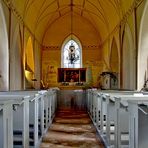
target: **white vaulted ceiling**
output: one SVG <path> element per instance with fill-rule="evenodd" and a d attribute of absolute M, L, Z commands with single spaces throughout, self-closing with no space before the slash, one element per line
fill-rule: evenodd
<path fill-rule="evenodd" d="M 11 0 L 12 4 L 17 10 L 22 17 L 25 23 L 32 32 L 41 43 L 46 46 L 58 44 L 57 40 L 61 40 L 67 37 L 70 33 L 70 24 L 71 10 L 73 14 L 73 28 L 74 33 L 80 40 L 88 42 L 87 38 L 92 39 L 91 32 L 95 32 L 95 35 L 92 35 L 97 39 L 91 44 L 97 44 L 95 43 L 101 44 L 112 31 L 119 23 L 124 15 L 131 6 L 134 0 Z"/>

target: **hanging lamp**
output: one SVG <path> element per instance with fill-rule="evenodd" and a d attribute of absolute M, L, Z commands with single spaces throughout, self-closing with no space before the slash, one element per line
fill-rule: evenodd
<path fill-rule="evenodd" d="M 71 45 L 69 47 L 69 58 L 70 64 L 75 64 L 73 63 L 79 59 L 79 58 L 80 57 L 76 56 L 76 50 L 74 45 L 72 41 L 74 39 L 72 38 L 73 32 L 73 9 L 74 3 L 73 5 L 73 0 L 71 0 L 70 6 L 71 12 L 71 18 L 70 16 L 71 20 Z"/>

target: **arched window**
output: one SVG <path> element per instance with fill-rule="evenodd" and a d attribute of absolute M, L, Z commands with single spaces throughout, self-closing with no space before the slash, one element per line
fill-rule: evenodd
<path fill-rule="evenodd" d="M 62 56 L 61 61 L 62 59 L 61 64 L 62 62 L 61 66 L 64 68 L 81 68 L 82 66 L 82 57 L 80 45 L 75 41 L 72 39 L 71 40 L 67 40 L 69 41 L 65 43 L 62 50 Z"/>

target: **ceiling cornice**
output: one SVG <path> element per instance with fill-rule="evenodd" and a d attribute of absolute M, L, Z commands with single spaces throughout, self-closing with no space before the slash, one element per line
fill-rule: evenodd
<path fill-rule="evenodd" d="M 47 50 L 61 50 L 61 46 L 42 46 L 42 50 L 46 51 Z M 85 51 L 85 49 L 91 49 L 89 48 L 94 49 L 100 49 L 100 46 L 96 45 L 82 45 L 82 47 Z"/>

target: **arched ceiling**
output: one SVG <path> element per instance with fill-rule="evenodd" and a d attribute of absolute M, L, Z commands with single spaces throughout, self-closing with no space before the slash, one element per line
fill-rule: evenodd
<path fill-rule="evenodd" d="M 115 27 L 120 21 L 125 13 L 131 6 L 134 0 L 9 0 L 13 3 L 12 4 L 14 7 L 22 17 L 25 23 L 40 42 L 43 43 L 45 37 L 47 33 L 51 26 L 56 26 L 56 23 L 59 23 L 58 19 L 59 20 L 63 18 L 66 20 L 71 17 L 71 11 L 73 16 L 76 16 L 85 21 L 83 21 L 84 23 L 88 22 L 91 27 L 95 30 L 98 35 L 98 44 L 100 44 L 112 31 Z M 67 26 L 63 26 L 62 22 L 59 26 L 64 27 L 69 27 Z M 80 24 L 84 26 L 86 25 L 84 24 Z M 80 28 L 79 30 L 78 28 L 79 32 L 81 32 Z M 56 29 L 54 32 L 55 32 L 56 35 Z M 75 24 L 78 25 L 79 27 L 79 24 Z"/>

